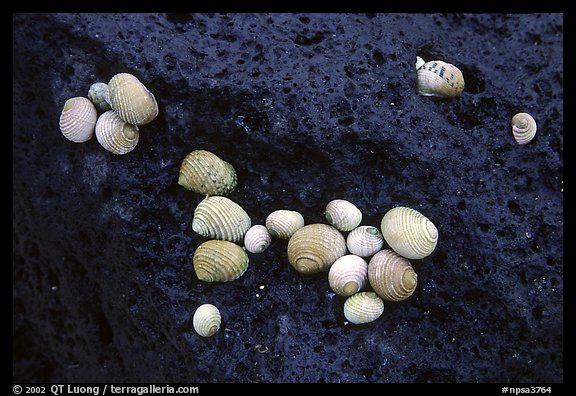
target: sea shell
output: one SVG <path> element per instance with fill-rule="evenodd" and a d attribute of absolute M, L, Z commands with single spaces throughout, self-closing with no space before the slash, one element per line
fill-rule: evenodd
<path fill-rule="evenodd" d="M 273 237 L 285 240 L 288 240 L 296 231 L 304 226 L 304 219 L 300 212 L 282 209 L 283 210 L 277 210 L 269 214 L 265 222 L 267 230 Z"/>
<path fill-rule="evenodd" d="M 362 324 L 369 323 L 379 318 L 382 314 L 384 310 L 384 302 L 375 292 L 359 292 L 347 298 L 344 304 L 344 315 L 348 321 L 354 324 Z"/>
<path fill-rule="evenodd" d="M 527 144 L 535 137 L 537 129 L 537 125 L 535 120 L 530 114 L 524 113 L 519 113 L 513 116 L 511 121 L 513 136 L 517 143 L 521 145 Z"/>
<path fill-rule="evenodd" d="M 97 121 L 95 131 L 96 137 L 99 143 L 107 150 L 114 154 L 120 155 L 128 153 L 134 149 L 137 146 L 139 139 L 138 127 L 134 125 L 129 124 L 122 120 L 114 110 L 110 110 L 100 115 Z"/>
<path fill-rule="evenodd" d="M 354 204 L 346 200 L 340 199 L 335 199 L 328 203 L 325 210 L 325 216 L 329 224 L 341 231 L 350 231 L 358 226 L 362 220 L 362 213 Z"/>
<path fill-rule="evenodd" d="M 305 274 L 311 274 L 329 270 L 330 267 L 337 259 L 346 254 L 346 243 L 344 238 L 340 232 L 335 228 L 326 224 L 311 224 L 298 229 L 292 236 L 288 242 L 287 251 L 289 261 L 296 271 Z"/>
<path fill-rule="evenodd" d="M 244 237 L 244 244 L 247 250 L 252 253 L 260 253 L 264 251 L 268 248 L 271 243 L 272 238 L 268 231 L 266 227 L 262 225 L 254 225 L 247 231 Z"/>
<path fill-rule="evenodd" d="M 439 60 L 424 62 L 422 58 L 417 57 L 416 67 L 417 69 L 417 89 L 419 94 L 425 96 L 434 96 L 444 98 L 448 98 L 455 97 L 461 94 L 465 86 L 463 74 L 456 66 Z"/>
<path fill-rule="evenodd" d="M 214 335 L 219 329 L 221 324 L 221 316 L 220 312 L 217 307 L 211 304 L 203 304 L 197 308 L 193 316 L 193 326 L 195 330 L 200 336 L 205 337 L 210 337 Z"/>
<path fill-rule="evenodd" d="M 384 249 L 374 255 L 368 264 L 368 279 L 371 286 L 376 293 L 385 300 L 394 301 L 399 301 L 407 298 L 412 295 L 417 285 L 417 275 L 414 271 L 409 260 L 401 256 L 389 249 Z"/>
<path fill-rule="evenodd" d="M 250 218 L 244 209 L 238 204 L 226 197 L 218 196 L 210 196 L 201 201 L 195 209 L 192 224 L 192 229 L 199 234 L 205 237 L 210 238 L 231 241 L 237 243 L 241 243 L 246 233 L 251 226 L 251 222 Z"/>
<path fill-rule="evenodd" d="M 374 254 L 382 248 L 384 240 L 380 232 L 376 227 L 370 226 L 359 226 L 350 232 L 347 237 L 347 247 L 350 253 L 354 254 L 361 257 L 368 257 Z"/>
<path fill-rule="evenodd" d="M 193 257 L 193 264 L 195 273 L 200 280 L 208 282 L 225 282 L 235 280 L 245 273 L 248 267 L 249 261 L 248 255 L 243 248 L 232 242 L 220 240 L 208 240 L 201 244 L 196 250 Z"/>
<path fill-rule="evenodd" d="M 137 77 L 127 73 L 119 73 L 112 77 L 108 84 L 108 89 L 111 108 L 117 111 L 121 119 L 130 124 L 137 125 L 143 125 L 152 121 L 158 114 L 158 106 L 154 95 L 141 83 Z"/>
<path fill-rule="evenodd" d="M 109 95 L 108 90 L 108 84 L 101 82 L 96 82 L 90 86 L 87 97 L 91 100 L 98 110 L 105 111 L 111 110 Z"/>
<path fill-rule="evenodd" d="M 437 245 L 438 239 L 438 231 L 435 225 L 426 217 L 416 210 L 406 207 L 396 207 L 387 212 L 384 216 L 381 222 L 381 229 L 383 237 L 390 247 L 399 254 L 409 259 L 421 259 L 431 254 Z"/>
<path fill-rule="evenodd" d="M 59 121 L 59 126 L 62 133 L 67 139 L 76 143 L 81 143 L 90 140 L 94 133 L 97 117 L 97 111 L 94 105 L 89 99 L 82 97 L 75 97 L 67 100 L 64 105 Z"/>
<path fill-rule="evenodd" d="M 363 288 L 367 280 L 367 270 L 368 264 L 364 259 L 356 255 L 350 254 L 338 258 L 329 269 L 328 278 L 330 286 L 335 293 L 342 296 L 351 296 Z"/>
<path fill-rule="evenodd" d="M 218 195 L 222 196 L 227 195 L 237 186 L 237 175 L 233 166 L 220 158 L 212 152 L 204 150 L 196 150 L 189 153 L 182 162 L 179 173 L 178 184 L 189 190 L 205 195 Z"/>

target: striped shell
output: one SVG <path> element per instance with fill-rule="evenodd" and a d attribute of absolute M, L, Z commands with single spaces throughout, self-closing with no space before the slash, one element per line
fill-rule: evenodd
<path fill-rule="evenodd" d="M 110 101 L 108 91 L 108 84 L 101 82 L 96 82 L 90 86 L 87 97 L 91 100 L 98 110 L 105 111 L 111 110 Z"/>
<path fill-rule="evenodd" d="M 348 321 L 354 324 L 362 324 L 369 323 L 379 318 L 382 314 L 384 310 L 384 302 L 375 292 L 359 292 L 347 298 L 344 304 L 344 315 Z"/>
<path fill-rule="evenodd" d="M 462 73 L 456 66 L 445 62 L 436 60 L 425 62 L 419 57 L 417 57 L 416 67 L 417 69 L 417 88 L 418 94 L 425 96 L 432 96 L 444 98 L 448 98 L 455 97 L 461 94 L 465 85 Z"/>
<path fill-rule="evenodd" d="M 95 131 L 98 142 L 107 150 L 114 154 L 121 155 L 126 154 L 133 150 L 137 145 L 139 140 L 139 135 L 137 126 L 126 123 L 121 119 L 115 111 L 110 110 L 100 115 L 97 121 Z"/>
<path fill-rule="evenodd" d="M 535 137 L 537 129 L 537 125 L 535 119 L 530 115 L 526 113 L 519 113 L 513 116 L 511 121 L 512 129 L 513 136 L 517 143 L 521 145 L 527 144 Z"/>
<path fill-rule="evenodd" d="M 89 99 L 82 97 L 75 97 L 67 100 L 64 105 L 59 121 L 59 126 L 62 133 L 67 139 L 76 143 L 81 143 L 90 140 L 94 134 L 95 127 L 97 119 L 97 111 L 95 107 Z"/>
<path fill-rule="evenodd" d="M 196 250 L 193 257 L 193 262 L 194 270 L 197 276 L 201 281 L 212 282 L 225 282 L 235 280 L 245 273 L 248 267 L 249 261 L 248 255 L 243 248 L 232 242 L 219 240 L 208 240 L 200 245 Z"/>
<path fill-rule="evenodd" d="M 205 337 L 210 337 L 214 335 L 219 329 L 221 324 L 221 316 L 220 312 L 217 307 L 211 304 L 203 304 L 197 308 L 193 316 L 193 326 L 195 330 L 200 336 Z"/>
<path fill-rule="evenodd" d="M 426 217 L 419 212 L 413 209 L 405 207 L 396 207 L 387 212 L 384 216 L 381 222 L 381 229 L 383 237 L 390 247 L 400 255 L 409 259 L 421 259 L 426 257 L 431 254 L 437 245 L 438 237 L 438 231 L 434 224 Z"/>
<path fill-rule="evenodd" d="M 179 173 L 178 184 L 187 189 L 205 195 L 227 195 L 237 186 L 237 175 L 233 166 L 220 158 L 212 152 L 204 150 L 195 150 L 188 154 L 182 162 Z"/>
<path fill-rule="evenodd" d="M 408 260 L 389 249 L 384 249 L 374 255 L 368 264 L 368 279 L 371 286 L 376 293 L 385 300 L 394 301 L 399 301 L 407 298 L 412 295 L 417 285 L 417 276 Z"/>
<path fill-rule="evenodd" d="M 246 233 L 251 226 L 251 222 L 250 218 L 244 209 L 239 205 L 228 198 L 220 196 L 210 196 L 201 201 L 195 209 L 192 224 L 192 229 L 199 234 L 205 237 L 210 238 L 231 241 L 237 243 L 241 243 Z"/>
<path fill-rule="evenodd" d="M 354 254 L 361 257 L 370 257 L 382 248 L 384 240 L 380 232 L 376 227 L 370 226 L 360 226 L 350 232 L 347 237 L 347 247 L 350 253 Z"/>
<path fill-rule="evenodd" d="M 112 77 L 108 84 L 109 99 L 111 107 L 118 112 L 119 116 L 129 124 L 138 125 L 143 125 L 152 121 L 158 114 L 158 106 L 154 96 L 135 76 L 127 73 L 119 73 Z"/>
<path fill-rule="evenodd" d="M 298 229 L 292 236 L 288 242 L 287 251 L 289 261 L 296 271 L 305 274 L 311 274 L 323 271 L 327 271 L 330 267 L 337 259 L 346 254 L 346 243 L 344 238 L 340 232 L 332 226 L 324 224 L 311 224 Z"/>
<path fill-rule="evenodd" d="M 357 255 L 350 254 L 341 257 L 336 260 L 330 268 L 328 275 L 329 285 L 336 294 L 343 296 L 350 296 L 356 293 L 363 288 L 367 280 L 367 269 L 368 265 L 366 261 Z"/>
<path fill-rule="evenodd" d="M 267 230 L 273 237 L 285 240 L 288 240 L 296 231 L 304 226 L 304 219 L 300 212 L 288 210 L 276 210 L 268 215 L 265 222 Z"/>
<path fill-rule="evenodd" d="M 325 210 L 325 216 L 329 224 L 341 231 L 350 231 L 355 228 L 358 227 L 362 220 L 362 212 L 352 203 L 342 199 L 335 199 L 328 203 Z"/>
<path fill-rule="evenodd" d="M 244 244 L 247 250 L 252 253 L 261 253 L 267 249 L 271 243 L 272 238 L 265 226 L 261 225 L 254 225 L 247 231 L 244 237 Z"/>

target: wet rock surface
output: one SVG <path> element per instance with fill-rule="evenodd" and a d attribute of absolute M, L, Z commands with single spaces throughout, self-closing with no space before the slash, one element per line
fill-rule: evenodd
<path fill-rule="evenodd" d="M 559 382 L 563 380 L 563 18 L 560 14 L 469 15 L 349 14 L 185 14 L 15 14 L 13 26 L 13 381 L 354 382 Z M 412 261 L 420 282 L 412 298 L 387 305 L 380 320 L 361 326 L 347 324 L 342 311 L 344 300 L 330 290 L 326 274 L 302 276 L 289 267 L 285 242 L 277 240 L 261 255 L 250 254 L 249 270 L 238 280 L 223 284 L 202 283 L 194 274 L 191 255 L 204 239 L 190 230 L 193 211 L 202 198 L 176 184 L 181 160 L 193 149 L 208 149 L 236 167 L 239 187 L 228 196 L 246 209 L 254 224 L 262 224 L 271 211 L 285 208 L 301 212 L 307 223 L 324 222 L 324 206 L 335 197 L 350 200 L 364 212 L 363 224 L 378 226 L 385 211 L 399 205 L 415 208 L 431 219 L 440 231 L 439 245 L 430 257 Z M 155 94 L 161 113 L 152 123 L 141 127 L 138 148 L 123 157 L 106 152 L 95 139 L 79 145 L 66 140 L 57 127 L 62 104 L 72 96 L 85 96 L 92 82 L 107 81 L 118 72 L 132 72 Z M 463 70 L 467 88 L 456 100 L 438 100 L 415 94 L 415 55 L 451 62 Z M 223 316 L 222 328 L 213 338 L 201 339 L 192 328 L 192 312 L 204 302 L 217 305 Z M 536 139 L 524 147 L 516 144 L 510 131 L 510 118 L 517 112 L 530 112 L 539 124 Z"/>

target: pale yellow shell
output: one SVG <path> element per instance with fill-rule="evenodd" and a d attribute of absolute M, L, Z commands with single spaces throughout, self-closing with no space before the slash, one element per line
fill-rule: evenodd
<path fill-rule="evenodd" d="M 96 138 L 102 147 L 114 154 L 121 155 L 126 154 L 133 150 L 137 145 L 139 140 L 139 135 L 137 126 L 129 124 L 122 120 L 115 111 L 110 110 L 100 115 L 97 121 L 95 130 Z"/>
<path fill-rule="evenodd" d="M 362 220 L 362 213 L 354 204 L 346 200 L 340 199 L 335 199 L 328 203 L 325 210 L 325 216 L 329 224 L 330 224 L 339 230 L 346 232 L 358 227 Z"/>
<path fill-rule="evenodd" d="M 249 257 L 243 248 L 232 242 L 220 240 L 208 240 L 200 245 L 196 250 L 193 257 L 193 264 L 195 273 L 200 280 L 208 282 L 226 282 L 234 280 L 244 274 L 248 267 L 249 261 Z"/>
<path fill-rule="evenodd" d="M 270 245 L 272 239 L 266 227 L 262 225 L 253 225 L 246 233 L 244 239 L 244 244 L 247 250 L 252 253 L 261 253 L 267 249 Z"/>
<path fill-rule="evenodd" d="M 237 186 L 237 175 L 233 166 L 220 158 L 215 154 L 209 151 L 203 150 L 195 150 L 188 154 L 182 162 L 179 173 L 178 184 L 189 190 L 205 195 L 227 195 Z"/>
<path fill-rule="evenodd" d="M 364 259 L 356 255 L 350 254 L 338 258 L 329 269 L 328 278 L 330 286 L 335 293 L 342 296 L 350 296 L 362 289 L 366 283 L 367 279 L 367 270 L 368 264 Z"/>
<path fill-rule="evenodd" d="M 332 226 L 325 224 L 311 224 L 298 229 L 292 236 L 288 242 L 287 251 L 289 261 L 295 270 L 304 274 L 311 274 L 329 270 L 330 267 L 337 259 L 346 254 L 346 243 L 344 238 L 340 232 Z"/>
<path fill-rule="evenodd" d="M 273 237 L 285 240 L 288 240 L 296 231 L 304 226 L 304 217 L 297 211 L 286 210 L 282 209 L 283 210 L 277 210 L 269 214 L 265 222 L 267 230 Z"/>
<path fill-rule="evenodd" d="M 456 66 L 439 60 L 429 61 L 422 64 L 422 57 L 416 61 L 417 71 L 417 89 L 419 94 L 425 96 L 434 96 L 444 98 L 448 98 L 455 97 L 461 94 L 465 86 L 463 74 Z"/>
<path fill-rule="evenodd" d="M 108 91 L 111 108 L 117 111 L 119 115 L 125 122 L 135 125 L 143 125 L 152 121 L 158 114 L 158 106 L 154 95 L 141 83 L 137 77 L 127 73 L 119 73 L 112 77 L 108 84 Z"/>
<path fill-rule="evenodd" d="M 381 231 L 385 240 L 392 249 L 402 256 L 411 259 L 421 259 L 426 257 L 434 251 L 438 241 L 438 231 L 435 225 L 426 217 L 416 210 L 406 207 L 396 207 L 387 212 L 384 216 L 381 222 Z"/>
<path fill-rule="evenodd" d="M 217 307 L 211 304 L 203 304 L 197 308 L 193 316 L 193 326 L 195 330 L 200 336 L 205 337 L 210 337 L 214 335 L 219 329 L 221 324 L 221 316 L 220 312 Z"/>
<path fill-rule="evenodd" d="M 370 257 L 382 248 L 384 240 L 380 232 L 376 227 L 370 226 L 359 226 L 350 232 L 347 237 L 347 247 L 350 253 L 363 257 Z"/>
<path fill-rule="evenodd" d="M 90 86 L 87 97 L 95 106 L 98 110 L 105 111 L 111 110 L 110 101 L 108 91 L 108 84 L 101 82 L 96 82 Z"/>
<path fill-rule="evenodd" d="M 513 116 L 511 121 L 513 136 L 517 143 L 521 145 L 527 144 L 535 137 L 537 129 L 537 125 L 535 120 L 530 114 L 524 113 L 519 113 Z"/>
<path fill-rule="evenodd" d="M 81 143 L 90 140 L 94 134 L 97 117 L 97 111 L 94 105 L 89 99 L 82 97 L 75 97 L 67 100 L 64 105 L 59 121 L 59 126 L 62 133 L 67 139 L 76 143 Z"/>
<path fill-rule="evenodd" d="M 385 300 L 394 301 L 404 300 L 413 294 L 417 285 L 417 275 L 414 271 L 409 260 L 401 256 L 389 249 L 384 249 L 374 255 L 368 264 L 368 279 L 371 286 L 376 293 Z"/>
<path fill-rule="evenodd" d="M 379 318 L 384 313 L 384 302 L 375 292 L 359 292 L 347 298 L 344 304 L 344 315 L 348 321 L 354 324 L 363 324 L 372 322 Z"/>
<path fill-rule="evenodd" d="M 237 243 L 241 243 L 246 233 L 251 226 L 251 221 L 249 216 L 243 208 L 233 201 L 226 197 L 218 196 L 210 196 L 201 201 L 195 209 L 192 224 L 192 229 L 199 234 L 205 237 L 210 238 L 231 241 Z"/>

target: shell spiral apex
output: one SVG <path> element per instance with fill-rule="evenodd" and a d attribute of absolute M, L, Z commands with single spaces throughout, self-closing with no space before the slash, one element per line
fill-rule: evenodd
<path fill-rule="evenodd" d="M 221 316 L 220 312 L 217 307 L 211 304 L 203 304 L 197 308 L 193 316 L 193 326 L 195 330 L 200 336 L 205 337 L 210 337 L 214 335 L 219 329 L 221 324 Z"/>
<path fill-rule="evenodd" d="M 261 253 L 267 249 L 270 246 L 272 238 L 265 226 L 261 225 L 253 225 L 246 233 L 244 239 L 244 244 L 247 250 L 252 253 Z"/>
<path fill-rule="evenodd" d="M 95 130 L 96 138 L 102 147 L 114 154 L 121 155 L 129 153 L 137 146 L 139 139 L 139 135 L 137 126 L 129 124 L 122 120 L 114 110 L 110 110 L 100 115 L 97 121 Z"/>
<path fill-rule="evenodd" d="M 347 237 L 347 246 L 350 253 L 363 257 L 371 256 L 382 248 L 384 241 L 380 232 L 376 227 L 370 226 L 359 226 L 350 232 Z"/>
<path fill-rule="evenodd" d="M 351 296 L 363 288 L 367 281 L 367 271 L 368 265 L 365 260 L 358 256 L 351 254 L 338 258 L 329 269 L 328 278 L 330 286 L 335 293 L 342 296 Z"/>
<path fill-rule="evenodd" d="M 267 230 L 273 237 L 285 240 L 288 240 L 296 231 L 304 226 L 304 218 L 299 212 L 285 209 L 281 209 L 273 212 L 268 215 L 265 222 Z"/>
<path fill-rule="evenodd" d="M 389 249 L 384 249 L 374 255 L 368 264 L 368 279 L 370 284 L 376 293 L 385 300 L 394 301 L 404 300 L 413 294 L 417 285 L 417 276 L 408 260 Z"/>
<path fill-rule="evenodd" d="M 535 120 L 530 114 L 524 113 L 519 113 L 513 116 L 511 121 L 513 136 L 518 144 L 523 145 L 528 143 L 533 140 L 536 134 L 537 129 L 537 125 Z"/>

